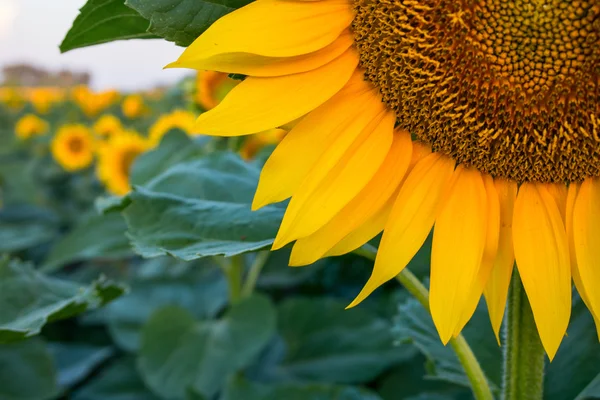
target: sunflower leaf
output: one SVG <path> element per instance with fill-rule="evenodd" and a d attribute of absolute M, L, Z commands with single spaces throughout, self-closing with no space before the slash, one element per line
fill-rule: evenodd
<path fill-rule="evenodd" d="M 37 272 L 29 265 L 3 258 L 0 262 L 0 343 L 12 342 L 22 340 L 40 333 L 43 326 L 52 321 L 69 318 L 79 314 L 89 309 L 100 307 L 120 296 L 125 292 L 126 288 L 101 278 L 97 280 L 89 286 L 83 287 L 73 282 L 49 277 Z"/>
<path fill-rule="evenodd" d="M 143 0 L 127 0 L 125 4 L 138 12 L 150 22 L 149 31 L 181 46 L 188 46 L 218 19 L 227 14 L 251 2 L 252 0 L 158 0 L 151 1 Z"/>
<path fill-rule="evenodd" d="M 59 47 L 62 53 L 75 49 L 104 43 L 118 40 L 158 38 L 148 31 L 150 24 L 148 20 L 144 18 L 134 10 L 124 5 L 124 0 L 88 0 L 86 4 L 80 9 L 80 13 Z"/>

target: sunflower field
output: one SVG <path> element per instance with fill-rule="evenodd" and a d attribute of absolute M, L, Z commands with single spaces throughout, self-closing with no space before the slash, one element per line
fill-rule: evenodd
<path fill-rule="evenodd" d="M 400 198 L 431 150 L 401 130 L 354 70 L 348 3 L 340 0 L 223 0 L 87 0 L 59 48 L 62 52 L 123 39 L 166 40 L 182 46 L 182 56 L 167 67 L 194 69 L 193 74 L 172 86 L 139 92 L 99 91 L 85 85 L 42 86 L 0 85 L 0 400 L 469 400 L 571 400 L 600 399 L 600 352 L 597 295 L 588 289 L 594 273 L 572 263 L 574 288 L 568 271 L 567 302 L 549 282 L 546 292 L 535 293 L 517 239 L 504 270 L 487 270 L 496 287 L 468 278 L 469 258 L 457 256 L 457 269 L 445 275 L 433 272 L 441 253 L 436 243 L 451 215 L 441 211 L 422 229 L 382 228 L 392 209 L 394 195 Z M 447 210 L 476 209 L 479 203 L 457 192 L 472 193 L 471 170 L 458 166 Z M 313 127 L 351 130 L 361 123 L 354 141 L 311 134 Z M 498 224 L 492 258 L 501 253 L 505 203 L 497 203 Z M 468 218 L 454 230 L 457 247 L 479 227 Z M 434 210 L 435 184 L 422 191 L 418 206 Z M 352 65 L 347 74 L 341 66 L 318 79 L 309 76 L 312 69 L 333 67 L 341 60 Z M 355 35 L 370 35 L 360 27 L 366 2 L 356 1 Z M 401 9 L 411 6 L 410 16 L 429 9 L 408 1 L 390 1 Z M 360 96 L 362 107 L 346 107 L 339 94 Z M 551 195 L 536 187 L 534 192 L 549 198 L 560 220 L 552 195 L 567 202 L 567 191 Z M 478 264 L 484 264 L 489 247 L 484 242 L 491 223 L 485 226 Z M 327 105 L 352 121 L 339 121 L 322 112 Z M 280 18 L 284 33 L 276 37 L 268 29 Z M 307 27 L 293 23 L 313 6 Z M 426 168 L 442 170 L 444 159 L 437 157 Z M 320 156 L 309 152 L 323 143 L 332 144 Z M 495 192 L 493 179 L 482 178 L 481 187 Z M 376 174 L 376 169 L 404 172 L 397 177 Z M 297 29 L 306 35 L 290 44 L 286 42 Z M 566 335 L 556 321 L 567 313 Z M 351 184 L 361 181 L 366 190 L 352 192 Z M 417 219 L 418 209 L 403 214 L 406 220 Z M 384 126 L 397 131 L 386 143 Z M 373 168 L 378 146 L 386 148 Z M 455 13 L 451 23 L 458 26 L 463 14 Z M 483 267 L 471 271 L 474 278 L 483 276 Z M 339 80 L 338 93 L 326 91 Z M 415 248 L 408 257 L 399 248 Z M 534 218 L 539 205 L 528 210 Z"/>

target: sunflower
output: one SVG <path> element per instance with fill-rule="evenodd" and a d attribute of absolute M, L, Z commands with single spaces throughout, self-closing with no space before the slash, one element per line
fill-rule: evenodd
<path fill-rule="evenodd" d="M 137 157 L 149 148 L 149 142 L 138 134 L 134 132 L 125 131 L 118 135 L 112 136 L 106 144 L 100 149 L 97 172 L 98 177 L 103 183 L 109 192 L 119 196 L 127 194 L 131 189 L 129 179 L 131 166 Z"/>
<path fill-rule="evenodd" d="M 109 114 L 105 114 L 98 119 L 93 126 L 93 130 L 96 135 L 102 137 L 109 137 L 113 135 L 118 132 L 122 131 L 123 129 L 121 122 L 116 116 Z"/>
<path fill-rule="evenodd" d="M 114 90 L 110 90 L 99 92 L 94 92 L 88 87 L 84 85 L 80 85 L 72 89 L 71 95 L 73 100 L 88 117 L 94 117 L 115 103 L 119 99 L 120 95 L 118 91 Z"/>
<path fill-rule="evenodd" d="M 239 81 L 229 78 L 228 74 L 214 71 L 200 71 L 197 73 L 196 84 L 196 103 L 205 110 L 209 110 L 217 106 L 231 89 L 237 85 Z"/>
<path fill-rule="evenodd" d="M 25 101 L 22 93 L 17 88 L 11 87 L 0 87 L 0 102 L 6 105 L 10 109 L 15 111 L 21 109 L 23 106 Z"/>
<path fill-rule="evenodd" d="M 18 138 L 22 140 L 26 140 L 34 136 L 41 136 L 47 133 L 49 128 L 48 123 L 34 114 L 27 114 L 18 120 L 15 126 L 15 133 Z"/>
<path fill-rule="evenodd" d="M 130 119 L 135 119 L 141 116 L 147 111 L 146 106 L 143 99 L 141 95 L 137 94 L 133 94 L 125 97 L 125 98 L 122 104 L 122 111 L 125 116 Z"/>
<path fill-rule="evenodd" d="M 65 96 L 63 91 L 59 88 L 47 87 L 39 87 L 27 90 L 26 96 L 33 106 L 36 111 L 41 114 L 47 114 L 51 109 L 55 105 L 63 101 Z"/>
<path fill-rule="evenodd" d="M 157 145 L 162 139 L 165 134 L 174 129 L 179 129 L 189 134 L 191 133 L 196 118 L 194 114 L 190 112 L 182 110 L 176 110 L 170 113 L 160 116 L 157 120 L 151 127 L 149 131 L 149 140 L 153 145 Z"/>
<path fill-rule="evenodd" d="M 489 0 L 485 2 L 373 0 L 259 0 L 219 19 L 170 66 L 242 74 L 247 76 L 217 107 L 199 117 L 194 127 L 195 132 L 223 136 L 245 135 L 271 129 L 301 118 L 273 153 L 263 169 L 252 208 L 291 198 L 273 248 L 277 249 L 295 240 L 290 264 L 303 266 L 323 257 L 351 252 L 383 231 L 372 275 L 351 306 L 355 306 L 407 266 L 433 229 L 430 282 L 430 310 L 441 340 L 446 343 L 463 329 L 484 294 L 496 335 L 500 327 L 515 259 L 546 353 L 553 358 L 566 331 L 570 316 L 572 279 L 596 321 L 600 323 L 600 166 L 599 38 L 596 20 L 600 11 L 591 2 L 542 2 Z"/>
<path fill-rule="evenodd" d="M 73 172 L 87 168 L 92 164 L 94 157 L 94 141 L 91 132 L 86 126 L 78 124 L 69 124 L 61 127 L 52 141 L 51 150 L 55 160 L 67 171 Z"/>

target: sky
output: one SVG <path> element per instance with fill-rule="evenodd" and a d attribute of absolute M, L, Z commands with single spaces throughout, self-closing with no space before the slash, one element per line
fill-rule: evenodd
<path fill-rule="evenodd" d="M 99 90 L 114 88 L 124 91 L 131 91 L 155 87 L 160 84 L 170 84 L 191 73 L 186 70 L 163 70 L 162 67 L 178 57 L 183 49 L 163 40 L 134 40 L 114 42 L 71 51 L 61 55 L 58 47 L 78 13 L 79 9 L 85 4 L 85 0 L 0 0 L 0 68 L 8 64 L 24 62 L 54 71 L 64 68 L 77 72 L 90 72 L 92 76 L 92 86 Z"/>

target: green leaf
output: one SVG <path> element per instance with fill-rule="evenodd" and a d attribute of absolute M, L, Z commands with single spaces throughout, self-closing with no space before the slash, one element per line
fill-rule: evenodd
<path fill-rule="evenodd" d="M 317 384 L 287 383 L 272 385 L 264 385 L 250 382 L 242 378 L 235 378 L 230 380 L 221 399 L 222 400 L 301 400 L 381 400 L 377 395 L 364 389 L 350 386 L 340 386 L 328 384 Z"/>
<path fill-rule="evenodd" d="M 42 209 L 26 205 L 8 207 L 0 210 L 0 252 L 15 252 L 44 244 L 50 242 L 58 233 L 59 221 L 56 215 L 47 210 Z"/>
<path fill-rule="evenodd" d="M 426 367 L 429 378 L 438 379 L 470 388 L 469 382 L 459 361 L 451 347 L 442 345 L 430 315 L 416 300 L 412 298 L 400 305 L 395 327 L 396 337 L 399 341 L 413 343 L 427 359 Z M 463 333 L 489 379 L 493 390 L 497 391 L 501 383 L 501 372 L 502 354 L 490 325 L 486 308 L 480 304 L 471 320 L 467 325 Z"/>
<path fill-rule="evenodd" d="M 149 276 L 139 277 L 130 282 L 131 290 L 127 295 L 110 304 L 104 311 L 109 330 L 116 343 L 122 348 L 128 351 L 134 352 L 139 350 L 141 330 L 154 311 L 168 305 L 176 305 L 190 311 L 197 319 L 204 319 L 213 318 L 225 305 L 227 301 L 227 284 L 223 274 L 219 269 L 196 263 L 175 262 L 172 258 L 162 257 L 150 260 L 136 268 L 138 275 L 144 274 L 148 275 L 153 269 L 156 273 L 162 267 L 171 272 L 177 271 L 181 267 L 186 267 L 182 273 L 159 273 Z"/>
<path fill-rule="evenodd" d="M 3 259 L 0 263 L 0 342 L 8 342 L 20 340 L 36 335 L 46 323 L 56 320 L 69 318 L 90 309 L 102 306 L 125 292 L 123 287 L 100 278 L 89 286 L 82 287 L 72 282 L 48 277 L 36 271 L 29 265 Z"/>
<path fill-rule="evenodd" d="M 251 2 L 251 0 L 156 0 L 152 1 L 142 0 L 127 0 L 126 4 L 134 9 L 151 22 L 149 31 L 181 46 L 188 46 L 218 19 L 232 11 Z"/>
<path fill-rule="evenodd" d="M 583 398 L 600 398 L 600 385 L 592 385 L 594 379 L 600 380 L 600 345 L 592 316 L 577 294 L 574 298 L 570 322 L 567 333 L 562 342 L 558 352 L 552 363 L 548 363 L 545 378 L 544 398 L 552 400 Z"/>
<path fill-rule="evenodd" d="M 366 383 L 377 377 L 381 372 L 396 364 L 411 359 L 417 353 L 408 345 L 395 345 L 391 332 L 391 324 L 364 308 L 345 310 L 346 302 L 332 299 L 319 299 L 295 298 L 284 302 L 279 308 L 279 330 L 287 346 L 287 355 L 280 365 L 272 372 L 275 376 L 284 379 L 308 380 L 341 383 Z"/>
<path fill-rule="evenodd" d="M 73 229 L 53 247 L 43 267 L 44 272 L 52 271 L 71 263 L 94 259 L 112 260 L 129 257 L 133 255 L 129 241 L 125 234 L 127 226 L 122 216 L 116 213 L 101 215 L 94 215 L 84 220 Z"/>
<path fill-rule="evenodd" d="M 138 365 L 145 382 L 158 394 L 166 398 L 184 398 L 188 387 L 209 399 L 218 393 L 230 375 L 248 366 L 258 355 L 275 333 L 275 309 L 266 297 L 255 296 L 244 300 L 230 309 L 222 319 L 198 321 L 186 310 L 176 307 L 163 308 L 155 313 L 144 329 L 142 344 Z"/>
<path fill-rule="evenodd" d="M 58 370 L 58 377 L 57 382 L 61 388 L 70 388 L 83 380 L 91 374 L 94 369 L 104 362 L 114 354 L 113 348 L 109 347 L 104 347 L 92 346 L 84 344 L 68 343 L 50 343 L 49 348 L 54 357 L 54 360 Z"/>
<path fill-rule="evenodd" d="M 158 399 L 147 389 L 136 370 L 134 358 L 127 358 L 119 360 L 104 369 L 88 384 L 84 386 L 74 394 L 73 400 L 156 400 Z"/>
<path fill-rule="evenodd" d="M 54 398 L 58 393 L 58 388 L 56 384 L 56 373 L 51 356 L 43 341 L 36 339 L 32 339 L 25 342 L 0 345 L 0 399 L 5 400 L 42 400 Z"/>
<path fill-rule="evenodd" d="M 217 153 L 200 160 L 174 165 L 142 187 L 138 187 L 129 195 L 130 203 L 123 212 L 129 228 L 128 232 L 135 250 L 144 257 L 154 257 L 162 255 L 171 255 L 187 261 L 208 256 L 230 256 L 266 248 L 272 244 L 283 215 L 283 208 L 276 206 L 268 206 L 253 212 L 250 207 L 258 179 L 259 171 L 256 166 L 244 162 L 238 156 L 228 153 Z"/>
<path fill-rule="evenodd" d="M 119 40 L 156 38 L 156 36 L 148 32 L 150 24 L 148 20 L 139 15 L 136 11 L 124 5 L 124 0 L 88 0 L 86 4 L 81 8 L 80 12 L 60 46 L 61 53 L 78 48 Z"/>

